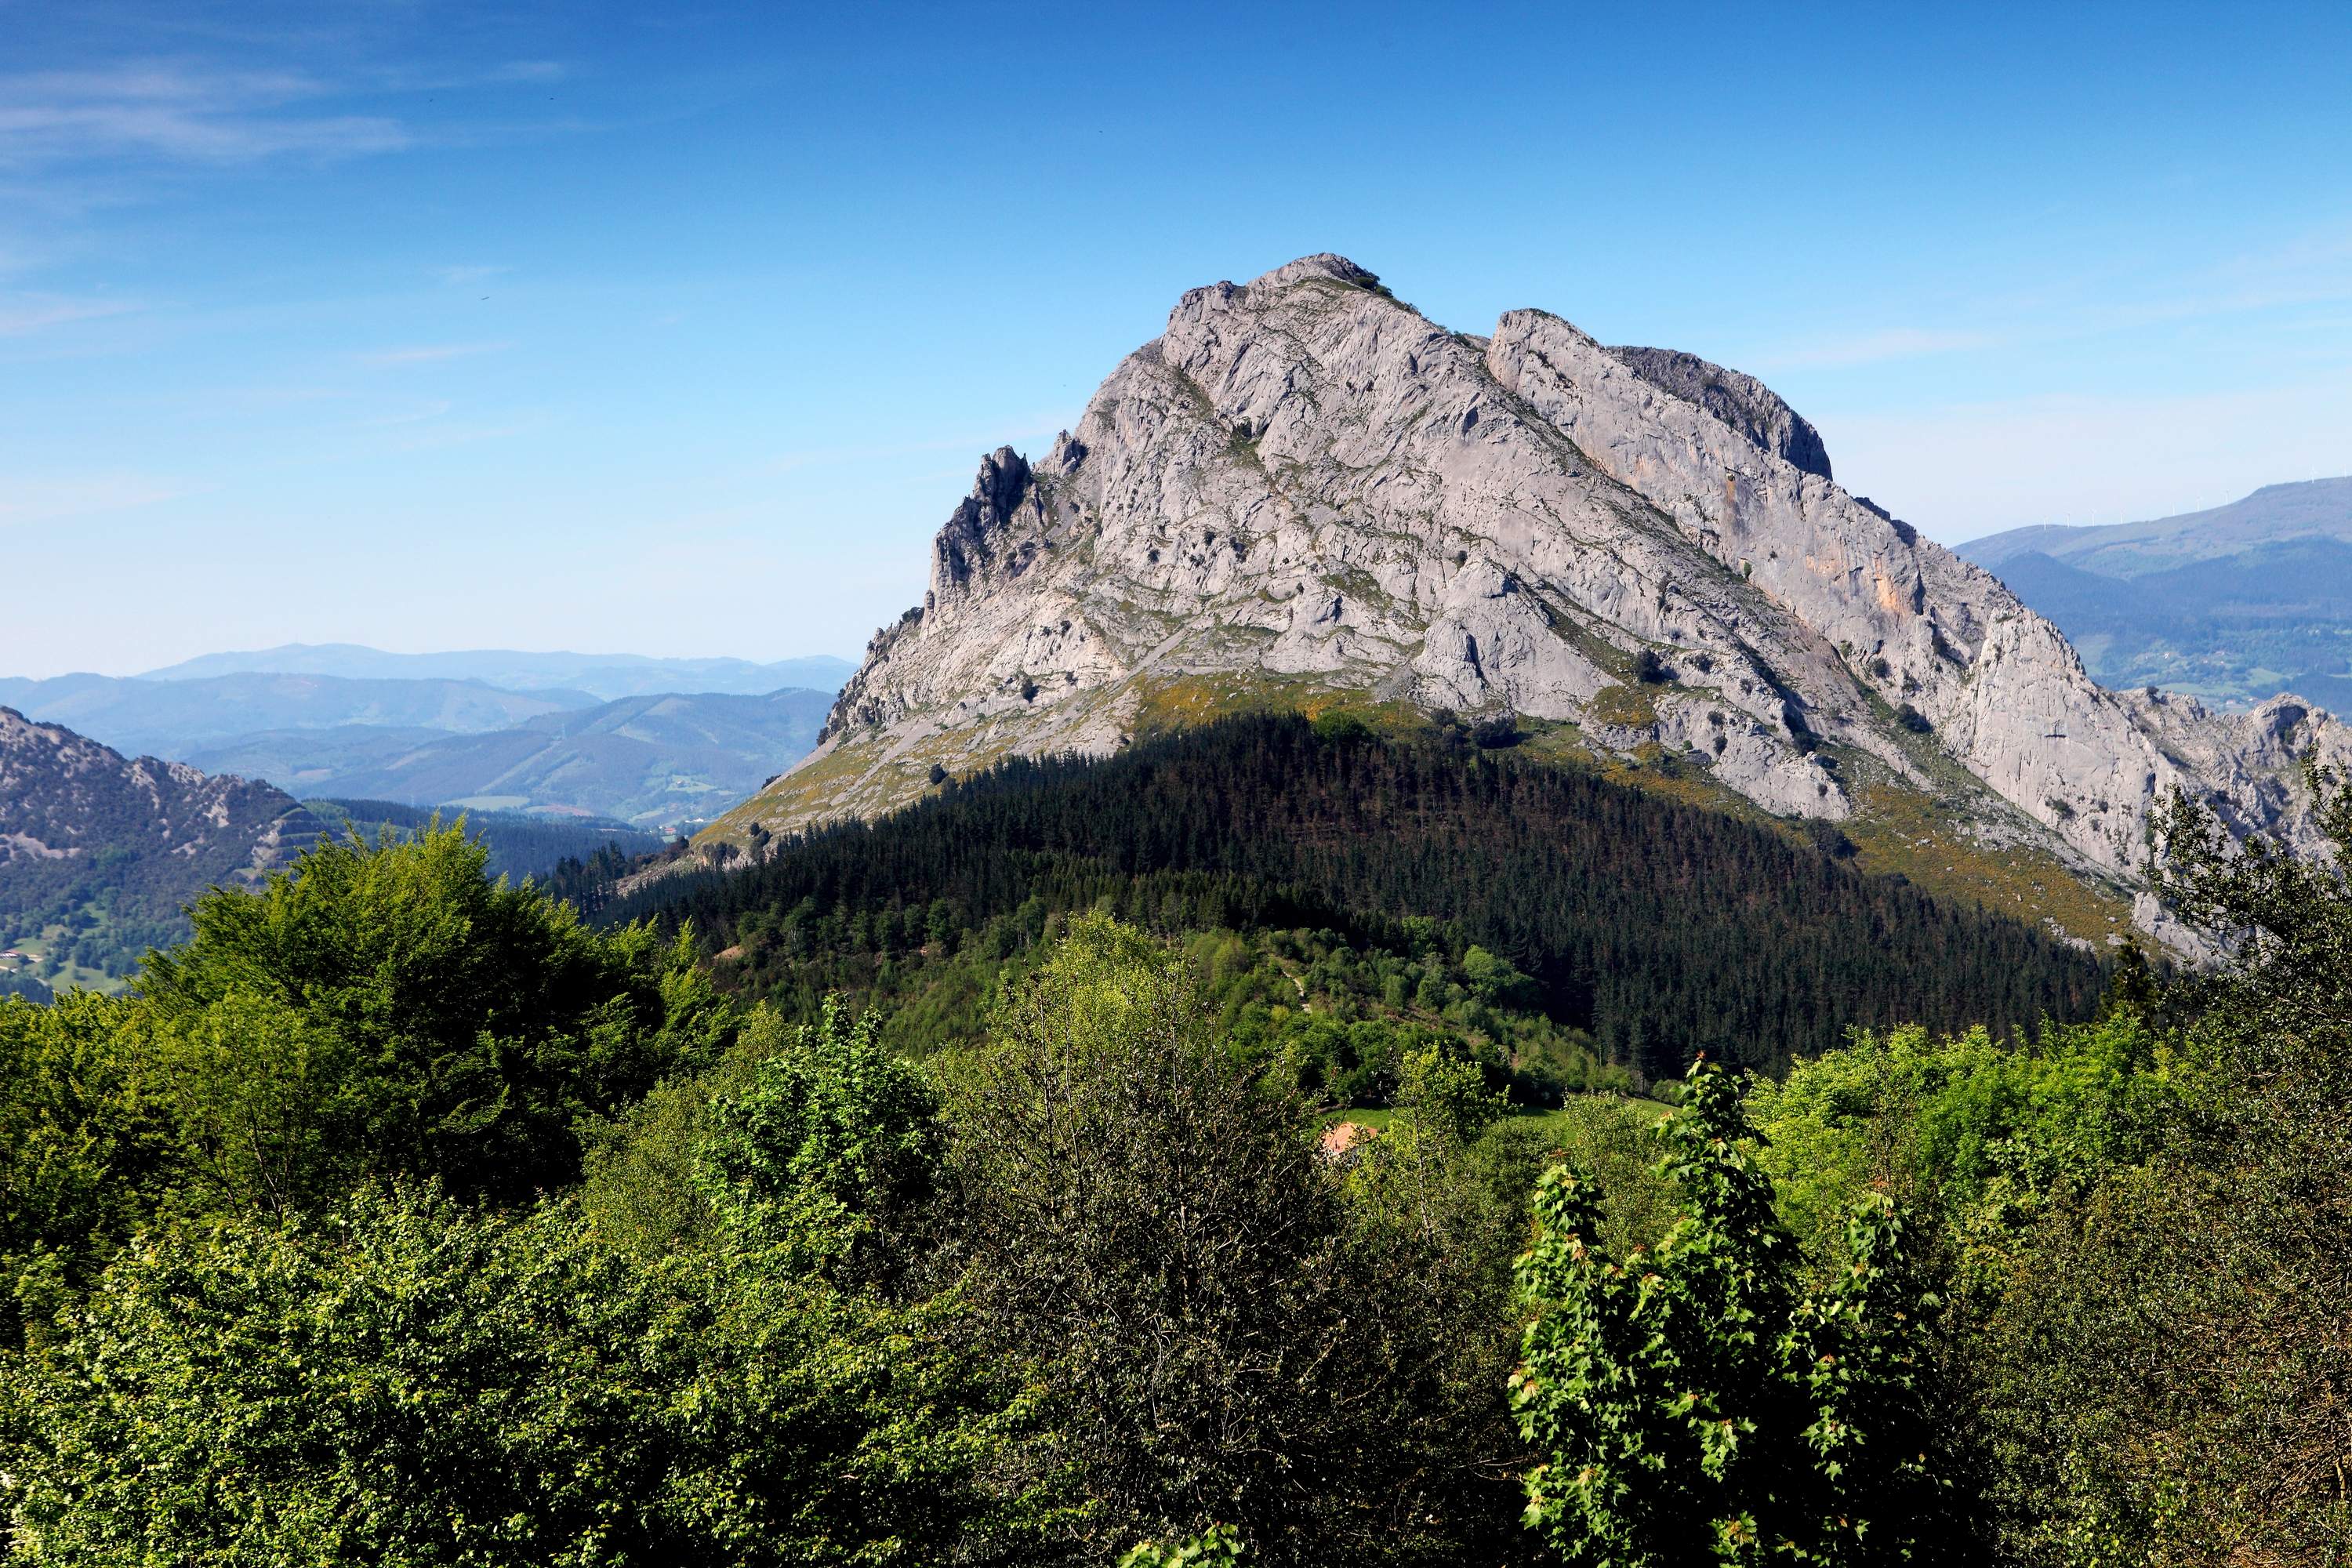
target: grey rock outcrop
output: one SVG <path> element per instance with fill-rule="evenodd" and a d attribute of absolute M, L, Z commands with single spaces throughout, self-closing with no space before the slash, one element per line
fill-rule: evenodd
<path fill-rule="evenodd" d="M 2294 751 L 2352 752 L 2333 719 L 2284 698 L 2241 719 L 2097 688 L 2062 636 L 1989 575 L 1834 484 L 1818 433 L 1759 382 L 1670 351 L 1606 348 L 1556 315 L 1514 310 L 1485 339 L 1449 332 L 1392 299 L 1364 268 L 1328 254 L 1183 295 L 1160 337 L 1128 356 L 1040 462 L 997 450 L 937 539 L 924 602 L 874 638 L 814 753 L 712 829 L 721 838 L 887 808 L 919 795 L 935 764 L 959 773 L 1013 752 L 1113 751 L 1143 722 L 1181 720 L 1273 688 L 1573 722 L 1604 753 L 1676 752 L 1769 811 L 1839 820 L 1852 812 L 1856 772 L 1943 795 L 1946 758 L 1979 782 L 1981 833 L 2032 837 L 2087 875 L 2131 883 L 2149 808 L 2176 782 L 2248 825 L 2302 832 Z"/>
<path fill-rule="evenodd" d="M 1786 460 L 1798 468 L 1826 479 L 1833 477 L 1827 449 L 1817 429 L 1759 380 L 1677 351 L 1618 345 L 1606 351 L 1643 380 L 1706 411 L 1762 449 Z"/>

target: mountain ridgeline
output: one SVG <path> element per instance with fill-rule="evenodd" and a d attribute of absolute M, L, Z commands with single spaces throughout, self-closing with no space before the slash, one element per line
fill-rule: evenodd
<path fill-rule="evenodd" d="M 820 729 L 832 698 L 820 690 L 785 689 L 757 696 L 667 694 L 625 698 L 591 708 L 543 714 L 489 732 L 457 734 L 353 725 L 251 734 L 197 752 L 189 760 L 206 769 L 281 780 L 303 792 L 497 809 L 556 808 L 621 819 L 643 830 L 717 815 L 804 752 Z"/>
<path fill-rule="evenodd" d="M 605 922 L 655 914 L 741 958 L 740 983 L 754 994 L 792 994 L 808 969 L 900 1001 L 921 994 L 926 969 L 976 942 L 1018 943 L 1058 914 L 1103 909 L 1171 934 L 1223 928 L 1328 927 L 1326 945 L 1410 954 L 1412 919 L 1446 923 L 1533 979 L 1538 1008 L 1561 1026 L 1588 1032 L 1606 1059 L 1650 1077 L 1678 1076 L 1696 1055 L 1769 1070 L 1837 1045 L 1850 1028 L 1914 1022 L 1955 1030 L 1980 1021 L 2004 1031 L 2088 1016 L 2102 991 L 2100 964 L 2024 924 L 1937 901 L 1897 878 L 1865 878 L 1841 860 L 1835 830 L 1815 828 L 1819 842 L 1622 787 L 1589 773 L 1481 751 L 1456 727 L 1384 742 L 1361 726 L 1278 715 L 1228 720 L 1142 742 L 1111 758 L 1007 759 L 877 822 L 841 824 L 764 841 L 738 871 L 651 882 L 599 912 Z"/>
<path fill-rule="evenodd" d="M 1727 803 L 1855 826 L 1855 840 L 1948 838 L 1916 872 L 1956 893 L 1968 861 L 2048 858 L 2074 879 L 2032 912 L 2093 942 L 2138 888 L 2149 816 L 2176 785 L 2309 851 L 2323 847 L 2294 763 L 2303 752 L 2352 763 L 2352 733 L 2327 714 L 2283 699 L 2243 716 L 2100 688 L 2062 634 L 1993 577 L 1837 483 L 1819 433 L 1759 381 L 1684 353 L 1604 344 L 1545 310 L 1511 310 L 1484 337 L 1432 322 L 1353 261 L 1328 254 L 1184 293 L 1159 335 L 1114 366 L 1075 426 L 1035 459 L 999 448 L 936 536 L 927 587 L 898 621 L 878 630 L 809 755 L 698 837 L 734 845 L 838 816 L 872 816 L 919 796 L 935 767 L 963 776 L 1009 754 L 1111 753 L 1129 739 L 1223 712 L 1350 702 L 1561 725 L 1563 748 L 1604 769 L 1671 758 Z M 2157 905 L 2137 899 L 2133 916 L 2168 942 Z M 2096 918 L 2064 903 L 2087 889 L 2102 905 Z"/>
<path fill-rule="evenodd" d="M 267 650 L 214 653 L 145 673 L 142 681 L 189 681 L 247 672 L 322 676 L 354 680 L 478 682 L 511 692 L 534 692 L 553 689 L 585 694 L 597 701 L 614 701 L 625 697 L 680 693 L 755 696 L 785 688 L 836 689 L 856 667 L 835 657 L 817 656 L 762 664 L 738 658 L 660 658 L 638 655 L 478 650 L 402 655 L 351 644 L 287 645 Z"/>

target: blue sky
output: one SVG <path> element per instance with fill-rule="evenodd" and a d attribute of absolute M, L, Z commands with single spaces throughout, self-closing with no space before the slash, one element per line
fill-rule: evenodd
<path fill-rule="evenodd" d="M 2021 523 L 2109 521 L 2195 509 L 2277 480 L 2352 472 L 2352 16 L 2346 7 L 2189 8 L 1013 5 L 0 4 L 0 674 L 130 673 L 215 648 L 351 640 L 404 651 L 506 646 L 764 658 L 857 651 L 873 627 L 920 596 L 927 542 L 994 444 L 1038 451 L 1187 288 L 1339 250 L 1444 324 L 1481 332 L 1503 309 L 1539 304 L 1609 341 L 1683 348 L 1763 376 L 1823 429 L 1840 479 L 1948 542 Z"/>

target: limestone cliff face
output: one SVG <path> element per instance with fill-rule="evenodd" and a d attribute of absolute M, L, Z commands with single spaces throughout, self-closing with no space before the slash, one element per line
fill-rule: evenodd
<path fill-rule="evenodd" d="M 2300 830 L 2291 753 L 2312 743 L 2335 759 L 2352 752 L 2340 725 L 2288 698 L 2238 719 L 2095 687 L 2063 638 L 1988 575 L 1836 484 L 1818 434 L 1759 382 L 1671 351 L 1604 347 L 1557 316 L 1512 310 L 1483 339 L 1434 326 L 1346 259 L 1326 255 L 1183 295 L 1160 338 L 1127 356 L 1041 461 L 998 450 L 937 538 L 924 602 L 876 637 L 812 755 L 713 829 L 719 840 L 905 803 L 940 768 L 958 773 L 1012 752 L 1112 751 L 1137 729 L 1276 690 L 1567 721 L 1600 753 L 1676 752 L 1771 812 L 1842 819 L 1860 775 L 1939 792 L 1956 761 L 2017 834 L 2035 836 L 2080 869 L 2130 881 L 2149 806 L 2174 782 L 2222 804 L 2236 819 Z"/>

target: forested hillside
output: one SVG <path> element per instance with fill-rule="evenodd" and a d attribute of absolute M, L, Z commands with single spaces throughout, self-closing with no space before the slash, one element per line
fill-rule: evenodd
<path fill-rule="evenodd" d="M 1650 1077 L 1675 1078 L 1696 1055 L 1769 1070 L 1839 1044 L 1849 1028 L 1914 1021 L 1940 1030 L 1983 1023 L 1999 1032 L 2087 1016 L 2104 983 L 2097 962 L 2018 923 L 1937 901 L 1895 878 L 1864 878 L 1842 862 L 1834 833 L 1801 841 L 1772 829 L 1477 747 L 1457 728 L 1389 742 L 1344 720 L 1317 727 L 1296 716 L 1236 720 L 1154 739 L 1106 762 L 1011 760 L 874 826 L 848 825 L 764 843 L 760 864 L 689 887 L 660 880 L 598 917 L 690 921 L 747 994 L 793 998 L 799 1013 L 824 989 L 873 989 L 901 1004 L 955 979 L 953 954 L 1009 954 L 1059 913 L 1101 909 L 1163 932 L 1331 928 L 1324 945 L 1385 970 L 1372 992 L 1418 994 L 1433 945 L 1458 956 L 1475 943 L 1533 978 L 1528 1008 L 1590 1037 L 1602 1059 Z M 1451 936 L 1407 933 L 1407 918 L 1443 923 Z"/>
<path fill-rule="evenodd" d="M 470 837 L 487 848 L 486 874 L 494 879 L 548 880 L 563 862 L 596 858 L 601 851 L 626 858 L 649 853 L 661 847 L 659 837 L 610 819 L 527 816 L 514 813 L 467 812 L 456 808 L 425 808 L 395 802 L 358 798 L 308 797 L 303 804 L 339 837 L 353 833 L 371 842 L 389 831 L 397 839 L 429 830 L 436 821 L 446 826 L 463 820 Z"/>
<path fill-rule="evenodd" d="M 805 1024 L 713 984 L 728 969 L 642 922 L 597 932 L 537 888 L 498 887 L 460 834 L 320 845 L 261 891 L 205 894 L 189 943 L 149 963 L 133 995 L 0 1001 L 0 1485 L 11 1562 L 859 1564 L 892 1562 L 1118 1568 L 1778 1563 L 2331 1567 L 2352 1550 L 2352 1513 L 2340 1482 L 2352 1207 L 2351 894 L 2336 870 L 2229 840 L 2203 807 L 2177 795 L 2160 819 L 2163 896 L 2232 957 L 2178 984 L 2123 962 L 2092 1018 L 2004 1042 L 1985 1028 L 1867 1030 L 1770 1079 L 1702 1063 L 1649 1103 L 1604 1092 L 1515 1112 L 1461 1007 L 1524 1045 L 1530 978 L 1422 916 L 1161 939 L 1097 912 L 988 922 L 972 946 L 1010 939 L 970 1027 L 911 1062 L 837 999 Z M 1276 722 L 1194 737 L 1194 753 L 1330 786 L 1279 827 L 1344 863 L 1346 801 L 1435 798 L 1456 829 L 1498 827 L 1464 805 L 1487 791 L 1533 810 L 1548 787 L 1490 764 L 1441 791 L 1435 761 Z M 1378 993 L 1400 1043 L 1377 1132 L 1328 1127 L 1336 1084 L 1293 1032 L 1258 1027 L 1255 977 L 1325 1003 L 1408 952 L 1445 1007 Z M 1350 916 L 1217 871 L 1116 873 L 1243 921 Z M 978 826 L 1037 792 L 1003 777 L 898 822 Z M 1059 775 L 1076 801 L 1104 780 L 1149 783 L 1166 758 Z M 2352 808 L 2337 780 L 2312 777 L 2338 852 L 2352 852 Z M 1628 808 L 1602 820 L 1655 844 L 1682 819 Z M 1265 804 L 1226 770 L 1237 819 Z"/>

